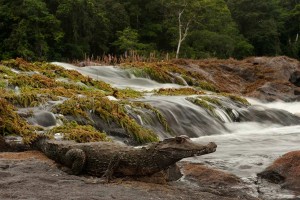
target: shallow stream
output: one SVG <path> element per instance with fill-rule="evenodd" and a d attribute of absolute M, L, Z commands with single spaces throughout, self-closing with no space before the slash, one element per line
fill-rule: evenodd
<path fill-rule="evenodd" d="M 239 176 L 246 180 L 253 189 L 255 195 L 255 190 L 256 174 L 261 171 L 277 158 L 285 153 L 295 150 L 300 150 L 300 121 L 297 116 L 300 112 L 300 102 L 287 103 L 283 102 L 263 103 L 254 99 L 248 99 L 251 104 L 250 109 L 238 106 L 235 104 L 222 99 L 220 100 L 231 109 L 233 113 L 242 116 L 240 120 L 233 119 L 229 116 L 221 109 L 217 109 L 218 118 L 211 116 L 206 110 L 187 101 L 185 96 L 158 96 L 146 94 L 145 98 L 140 100 L 151 104 L 158 109 L 164 114 L 171 129 L 171 132 L 167 132 L 153 123 L 144 121 L 139 117 L 140 123 L 153 129 L 159 134 L 160 138 L 170 137 L 173 134 L 179 135 L 183 134 L 188 135 L 195 141 L 203 143 L 211 141 L 216 142 L 218 147 L 215 153 L 199 157 L 185 159 L 192 162 L 204 162 L 219 169 L 223 169 Z M 141 91 L 149 91 L 160 88 L 179 87 L 183 87 L 175 84 L 162 84 L 146 78 L 140 78 L 136 77 L 128 71 L 110 66 L 97 66 L 80 68 L 72 65 L 61 63 L 54 63 L 68 69 L 76 70 L 83 74 L 93 78 L 102 80 L 118 88 L 130 88 Z M 287 191 L 279 190 L 275 185 L 273 189 L 259 189 L 265 192 L 265 196 L 269 199 L 293 199 L 297 198 Z"/>

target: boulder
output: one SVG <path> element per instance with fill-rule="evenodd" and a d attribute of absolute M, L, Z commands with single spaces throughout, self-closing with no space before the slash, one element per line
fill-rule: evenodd
<path fill-rule="evenodd" d="M 276 184 L 280 184 L 283 188 L 292 190 L 296 191 L 300 191 L 300 151 L 294 151 L 286 154 L 276 160 L 268 167 L 262 172 L 258 174 L 258 176 L 271 182 Z"/>
<path fill-rule="evenodd" d="M 197 184 L 202 186 L 219 187 L 231 187 L 236 186 L 242 183 L 241 179 L 234 175 L 220 170 L 211 168 L 206 166 L 202 164 L 194 163 L 184 163 L 182 170 L 184 175 L 186 179 L 197 183 Z"/>
<path fill-rule="evenodd" d="M 291 83 L 298 87 L 300 87 L 300 71 L 296 71 L 292 73 L 289 80 Z"/>
<path fill-rule="evenodd" d="M 36 113 L 34 113 L 32 117 L 28 119 L 29 123 L 34 125 L 38 125 L 44 127 L 48 127 L 55 126 L 57 123 L 55 115 L 51 112 L 45 111 L 40 111 Z"/>

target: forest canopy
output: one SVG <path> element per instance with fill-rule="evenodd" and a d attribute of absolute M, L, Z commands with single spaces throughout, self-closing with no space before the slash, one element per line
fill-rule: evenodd
<path fill-rule="evenodd" d="M 158 54 L 168 53 L 175 57 L 176 53 L 178 57 L 199 59 L 212 57 L 225 58 L 233 57 L 238 59 L 252 55 L 259 56 L 265 55 L 269 56 L 284 55 L 300 59 L 300 43 L 299 39 L 300 27 L 300 0 L 190 0 L 153 0 L 149 1 L 139 0 L 10 0 L 0 0 L 0 59 L 20 57 L 30 60 L 51 60 L 82 59 L 85 55 L 92 56 L 101 56 L 105 54 L 121 55 L 131 50 L 146 56 L 154 52 Z"/>

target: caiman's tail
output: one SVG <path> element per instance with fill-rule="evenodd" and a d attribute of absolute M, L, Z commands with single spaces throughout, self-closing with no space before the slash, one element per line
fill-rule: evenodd
<path fill-rule="evenodd" d="M 29 146 L 25 144 L 16 142 L 14 141 L 7 142 L 3 136 L 1 134 L 0 136 L 0 152 L 20 152 L 24 151 L 29 150 Z"/>
<path fill-rule="evenodd" d="M 9 151 L 10 147 L 6 142 L 3 136 L 0 135 L 0 152 L 2 152 Z"/>

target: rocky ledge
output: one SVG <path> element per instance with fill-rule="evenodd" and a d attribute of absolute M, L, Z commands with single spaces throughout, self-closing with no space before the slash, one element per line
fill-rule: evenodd
<path fill-rule="evenodd" d="M 4 200 L 19 199 L 79 199 L 106 199 L 174 199 L 186 199 L 224 200 L 234 200 L 255 199 L 243 193 L 241 189 L 232 193 L 233 190 L 221 190 L 212 185 L 223 185 L 223 180 L 227 181 L 230 176 L 225 175 L 225 179 L 221 178 L 215 179 L 215 182 L 208 183 L 202 186 L 195 185 L 188 181 L 189 178 L 163 184 L 147 183 L 131 179 L 115 179 L 113 183 L 105 184 L 101 183 L 99 178 L 84 176 L 77 176 L 69 175 L 60 170 L 56 164 L 41 153 L 36 151 L 26 151 L 28 152 L 10 153 L 0 153 L 0 199 Z M 184 173 L 190 177 L 192 173 L 200 173 L 202 177 L 210 170 L 202 170 L 206 166 L 199 166 L 201 171 L 195 170 L 199 165 L 191 166 L 185 165 Z M 234 184 L 241 182 L 234 177 L 230 183 Z M 212 174 L 217 173 L 208 173 L 208 177 L 215 178 Z M 217 172 L 220 178 L 223 173 Z"/>
<path fill-rule="evenodd" d="M 293 190 L 299 194 L 300 194 L 300 151 L 294 151 L 283 155 L 283 156 L 274 161 L 271 165 L 262 172 L 258 174 L 258 176 L 271 182 L 276 184 L 280 184 L 282 188 L 286 189 Z"/>
<path fill-rule="evenodd" d="M 211 59 L 203 60 L 182 60 L 174 61 L 176 64 L 184 68 L 192 73 L 197 73 L 207 80 L 206 81 L 214 85 L 219 91 L 243 95 L 244 96 L 252 97 L 267 101 L 281 100 L 286 101 L 291 101 L 300 100 L 300 63 L 298 60 L 289 58 L 284 56 L 278 57 L 256 57 L 239 60 L 230 59 L 226 60 Z"/>

